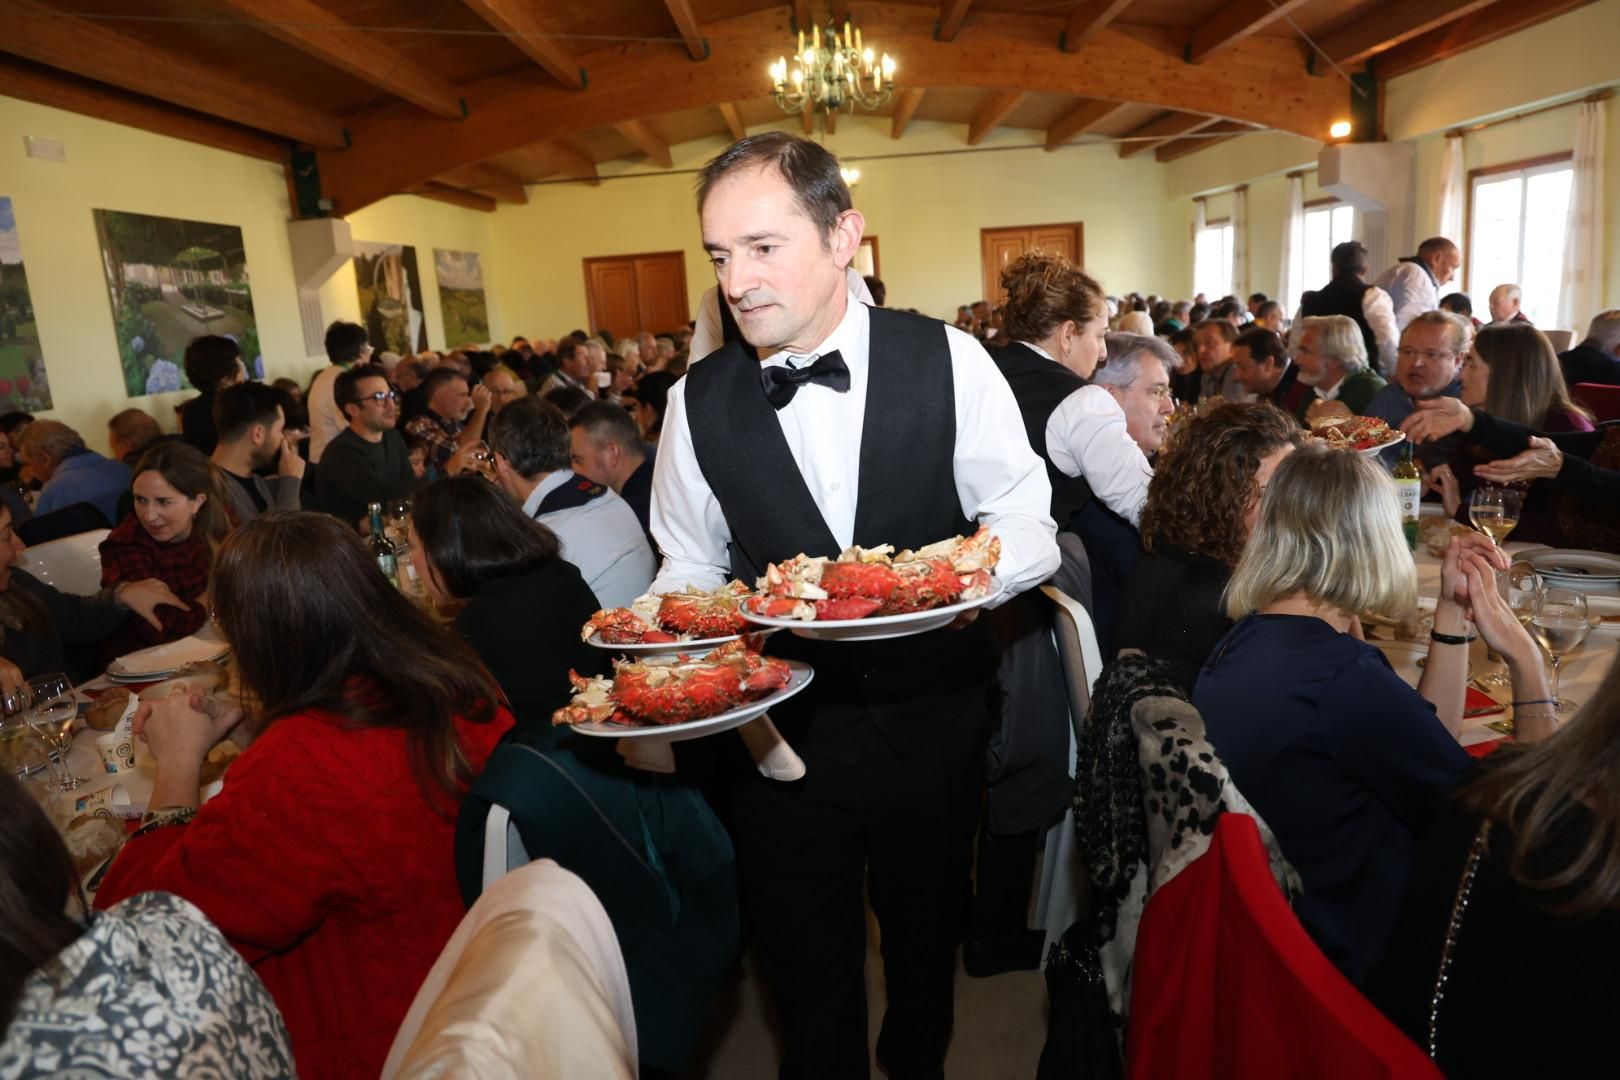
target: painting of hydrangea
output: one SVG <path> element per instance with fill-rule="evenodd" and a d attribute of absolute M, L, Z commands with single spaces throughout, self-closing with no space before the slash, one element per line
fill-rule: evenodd
<path fill-rule="evenodd" d="M 98 209 L 93 212 L 102 254 L 126 392 L 132 397 L 190 388 L 182 367 L 186 344 L 201 334 L 223 335 L 238 341 L 248 372 L 262 377 L 263 368 L 241 229 L 235 226 Z"/>
<path fill-rule="evenodd" d="M 11 199 L 0 195 L 0 412 L 21 410 L 33 412 L 52 409 L 52 400 L 35 320 Z"/>

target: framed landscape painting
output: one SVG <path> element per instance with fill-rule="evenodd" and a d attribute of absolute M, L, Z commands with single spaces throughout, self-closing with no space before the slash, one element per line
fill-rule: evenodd
<path fill-rule="evenodd" d="M 435 249 L 434 261 L 447 349 L 484 344 L 489 341 L 489 326 L 480 257 L 477 253 Z"/>
<path fill-rule="evenodd" d="M 422 289 L 414 246 L 406 245 L 356 242 L 354 262 L 362 322 L 367 329 L 370 343 L 376 352 L 391 351 L 403 357 L 427 350 L 427 341 Z"/>
<path fill-rule="evenodd" d="M 182 368 L 185 346 L 197 335 L 218 335 L 233 338 L 239 345 L 249 375 L 262 378 L 263 368 L 241 228 L 235 226 L 100 209 L 92 210 L 102 255 L 126 392 L 131 397 L 191 388 Z"/>
<path fill-rule="evenodd" d="M 52 399 L 39 340 L 11 199 L 0 195 L 0 412 L 20 410 L 31 412 L 52 409 Z"/>

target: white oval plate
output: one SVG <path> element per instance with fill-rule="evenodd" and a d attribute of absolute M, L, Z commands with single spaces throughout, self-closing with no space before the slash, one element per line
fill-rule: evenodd
<path fill-rule="evenodd" d="M 1531 552 L 1525 552 L 1520 557 L 1535 567 L 1544 577 L 1602 585 L 1608 585 L 1620 582 L 1620 558 L 1600 552 L 1577 549 L 1541 549 Z"/>
<path fill-rule="evenodd" d="M 603 723 L 585 723 L 572 725 L 572 730 L 593 737 L 658 740 L 672 742 L 694 739 L 730 730 L 757 718 L 776 705 L 800 692 L 812 681 L 814 670 L 803 661 L 787 660 L 792 672 L 787 685 L 758 700 L 716 716 L 673 725 L 652 725 L 635 727 Z"/>
<path fill-rule="evenodd" d="M 587 645 L 624 654 L 647 655 L 664 655 L 685 654 L 693 656 L 704 655 L 721 645 L 741 638 L 741 633 L 721 637 L 696 640 L 654 643 L 633 643 L 615 644 L 602 641 L 598 632 L 594 632 L 586 640 Z"/>
<path fill-rule="evenodd" d="M 1397 437 L 1389 441 L 1376 446 L 1364 449 L 1351 451 L 1361 454 L 1376 455 L 1391 447 L 1398 445 L 1406 439 L 1405 433 L 1397 429 L 1393 429 L 1394 433 Z"/>
<path fill-rule="evenodd" d="M 988 594 L 981 598 L 917 612 L 850 620 L 812 621 L 757 615 L 744 610 L 743 614 L 750 622 L 778 629 L 786 629 L 805 639 L 832 641 L 870 641 L 912 636 L 944 627 L 953 621 L 960 613 L 982 607 L 996 600 L 1002 595 L 1003 587 L 996 581 Z"/>

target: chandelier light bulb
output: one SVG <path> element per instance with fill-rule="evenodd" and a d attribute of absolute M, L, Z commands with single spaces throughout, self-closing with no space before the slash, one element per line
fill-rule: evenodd
<path fill-rule="evenodd" d="M 841 27 L 829 19 L 796 32 L 796 46 L 791 67 L 782 56 L 769 66 L 768 75 L 775 100 L 789 114 L 878 108 L 892 100 L 895 59 L 875 48 L 866 46 L 860 29 L 847 18 Z"/>
<path fill-rule="evenodd" d="M 1329 132 L 1331 137 L 1337 139 L 1342 139 L 1347 137 L 1351 134 L 1352 126 L 1350 122 L 1342 120 L 1332 123 Z"/>

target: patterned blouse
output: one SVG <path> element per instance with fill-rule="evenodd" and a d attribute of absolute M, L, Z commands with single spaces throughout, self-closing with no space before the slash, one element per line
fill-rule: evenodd
<path fill-rule="evenodd" d="M 238 1080 L 269 1080 L 296 1076 L 287 1032 L 274 1002 L 246 962 L 195 906 L 171 894 L 146 892 L 97 915 L 87 932 L 26 981 L 16 1017 L 0 1045 L 0 1079 L 11 1080 L 70 1075 L 80 1080 L 147 1077 L 229 1077 Z"/>

